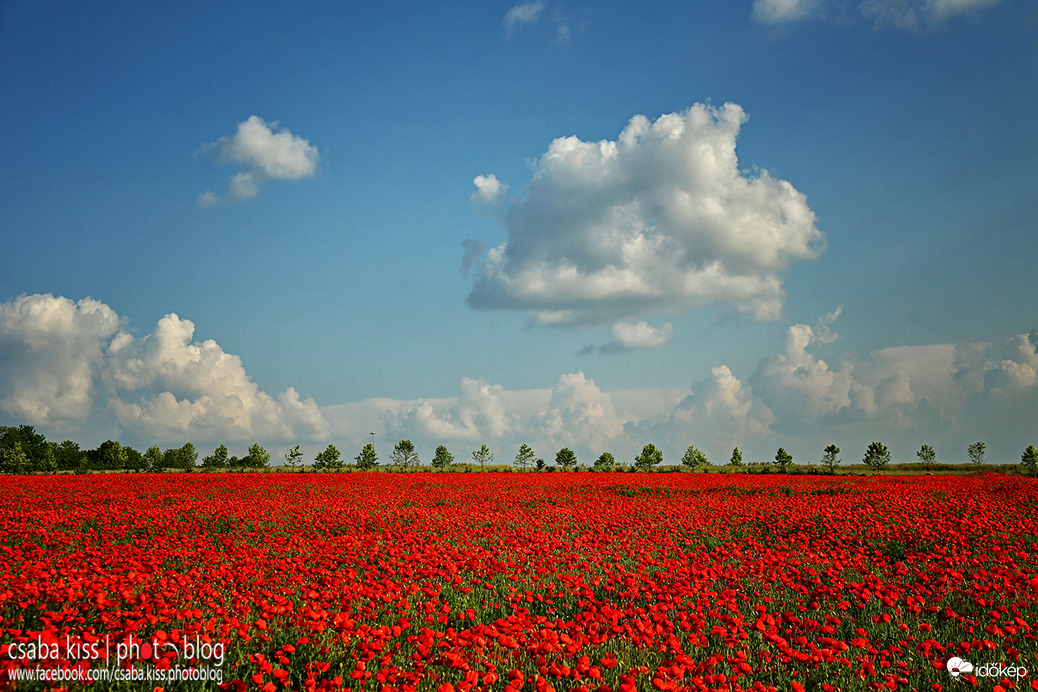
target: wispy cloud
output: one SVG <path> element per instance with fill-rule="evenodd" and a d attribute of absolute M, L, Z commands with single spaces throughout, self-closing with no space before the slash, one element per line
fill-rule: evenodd
<path fill-rule="evenodd" d="M 537 22 L 541 17 L 545 9 L 545 3 L 541 0 L 529 0 L 529 1 L 518 4 L 509 9 L 506 14 L 504 20 L 504 26 L 507 31 L 512 32 L 518 27 Z"/>
<path fill-rule="evenodd" d="M 221 139 L 203 147 L 203 152 L 215 151 L 220 160 L 239 164 L 246 169 L 232 176 L 228 186 L 227 194 L 230 199 L 241 200 L 255 197 L 262 182 L 275 179 L 292 180 L 313 176 L 320 158 L 318 150 L 306 140 L 293 134 L 287 129 L 277 129 L 277 123 L 268 123 L 258 116 L 253 115 L 238 125 L 235 135 Z M 200 195 L 197 202 L 199 207 L 208 207 L 220 203 L 219 197 L 213 191 L 206 191 Z"/>
<path fill-rule="evenodd" d="M 891 26 L 907 30 L 934 29 L 957 16 L 976 12 L 997 4 L 1002 0 L 862 0 L 857 7 L 862 17 L 874 22 L 877 27 Z M 829 15 L 846 16 L 834 0 L 755 0 L 752 15 L 754 20 L 772 25 L 785 24 L 812 18 L 823 18 Z"/>

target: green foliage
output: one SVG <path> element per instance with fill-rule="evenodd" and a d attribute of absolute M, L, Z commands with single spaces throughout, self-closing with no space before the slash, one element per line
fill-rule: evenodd
<path fill-rule="evenodd" d="M 929 469 L 932 467 L 936 459 L 936 454 L 934 449 L 928 444 L 923 444 L 917 454 L 917 456 L 922 463 Z"/>
<path fill-rule="evenodd" d="M 93 469 L 100 470 L 116 470 L 125 468 L 127 459 L 126 453 L 119 442 L 111 440 L 106 440 L 95 449 L 87 452 L 90 461 L 90 465 Z"/>
<path fill-rule="evenodd" d="M 694 445 L 690 445 L 687 449 L 681 460 L 681 464 L 687 467 L 696 468 L 709 465 L 709 462 L 704 452 L 698 449 Z"/>
<path fill-rule="evenodd" d="M 474 462 L 479 464 L 483 468 L 487 462 L 491 462 L 492 463 L 494 456 L 486 445 L 484 443 L 479 450 L 473 451 L 472 456 Z"/>
<path fill-rule="evenodd" d="M 519 468 L 525 468 L 533 463 L 534 463 L 535 455 L 534 451 L 528 445 L 524 443 L 520 447 L 514 461 L 515 466 Z"/>
<path fill-rule="evenodd" d="M 574 452 L 568 448 L 562 448 L 556 453 L 555 464 L 561 468 L 569 468 L 575 466 L 577 462 L 577 458 Z"/>
<path fill-rule="evenodd" d="M 303 455 L 300 449 L 300 445 L 297 444 L 287 452 L 284 455 L 288 465 L 294 467 L 298 466 Z"/>
<path fill-rule="evenodd" d="M 22 449 L 20 441 L 16 441 L 13 445 L 7 449 L 0 452 L 0 472 L 11 474 L 22 474 L 29 470 L 29 459 Z"/>
<path fill-rule="evenodd" d="M 214 469 L 226 468 L 229 464 L 228 453 L 227 447 L 222 444 L 215 449 L 213 453 L 203 458 L 201 464 L 203 468 Z M 149 449 L 146 455 L 153 449 L 157 452 L 158 448 L 154 447 Z"/>
<path fill-rule="evenodd" d="M 871 442 L 868 446 L 862 463 L 872 468 L 883 468 L 891 461 L 891 455 L 887 448 L 883 443 L 877 442 Z"/>
<path fill-rule="evenodd" d="M 535 468 L 538 470 L 543 470 L 545 467 L 545 462 L 543 458 L 537 458 L 535 462 Z"/>
<path fill-rule="evenodd" d="M 634 460 L 634 467 L 640 470 L 644 470 L 661 464 L 663 460 L 663 455 L 662 451 L 658 449 L 651 443 L 644 446 L 642 451 Z"/>
<path fill-rule="evenodd" d="M 373 443 L 368 443 L 363 448 L 360 454 L 357 455 L 354 459 L 358 468 L 363 469 L 369 469 L 379 465 L 378 459 Z"/>
<path fill-rule="evenodd" d="M 316 454 L 313 466 L 315 469 L 328 470 L 341 468 L 342 464 L 341 456 L 340 452 L 333 444 L 329 444 L 324 450 Z"/>
<path fill-rule="evenodd" d="M 147 468 L 153 470 L 160 470 L 163 466 L 163 454 L 158 446 L 151 446 L 143 453 L 142 458 Z"/>
<path fill-rule="evenodd" d="M 17 473 L 32 472 L 48 472 L 57 469 L 55 457 L 54 445 L 46 440 L 45 436 L 36 432 L 33 426 L 23 425 L 16 428 L 0 426 L 0 461 L 9 456 L 8 465 L 13 466 L 17 465 L 22 469 Z"/>
<path fill-rule="evenodd" d="M 775 464 L 784 470 L 793 462 L 793 457 L 781 447 L 777 451 L 774 460 Z"/>
<path fill-rule="evenodd" d="M 616 463 L 614 456 L 609 452 L 603 452 L 593 464 L 593 468 L 600 470 L 611 469 Z"/>
<path fill-rule="evenodd" d="M 821 463 L 828 468 L 830 474 L 835 474 L 835 466 L 839 464 L 841 460 L 838 456 L 841 451 L 839 447 L 834 444 L 831 444 L 823 450 L 823 456 L 821 460 Z"/>
<path fill-rule="evenodd" d="M 980 465 L 984 463 L 984 455 L 986 448 L 985 443 L 978 441 L 968 446 L 968 455 L 972 463 L 976 465 Z"/>
<path fill-rule="evenodd" d="M 453 455 L 447 450 L 445 446 L 441 445 L 436 448 L 431 464 L 435 467 L 441 468 L 449 466 L 453 463 Z"/>
<path fill-rule="evenodd" d="M 1033 445 L 1029 445 L 1024 451 L 1021 458 L 1021 466 L 1031 471 L 1032 475 L 1038 473 L 1038 449 Z"/>
<path fill-rule="evenodd" d="M 418 466 L 420 462 L 419 456 L 413 443 L 409 440 L 404 439 L 398 442 L 395 446 L 391 456 L 394 465 L 402 467 L 407 467 Z"/>
<path fill-rule="evenodd" d="M 178 462 L 177 467 L 186 470 L 194 468 L 198 455 L 193 444 L 188 442 L 177 451 L 177 458 Z M 269 462 L 269 453 L 266 458 Z"/>
<path fill-rule="evenodd" d="M 742 454 L 738 447 L 734 447 L 728 466 L 743 466 L 743 461 Z"/>
<path fill-rule="evenodd" d="M 269 466 L 270 459 L 270 455 L 258 442 L 249 447 L 248 453 L 245 457 L 241 459 L 241 465 L 250 468 L 265 468 Z"/>
<path fill-rule="evenodd" d="M 65 440 L 56 446 L 54 453 L 58 469 L 63 470 L 82 470 L 86 464 L 86 457 L 84 452 L 80 448 L 78 444 L 70 440 Z M 145 458 L 145 463 L 147 466 L 147 461 Z"/>

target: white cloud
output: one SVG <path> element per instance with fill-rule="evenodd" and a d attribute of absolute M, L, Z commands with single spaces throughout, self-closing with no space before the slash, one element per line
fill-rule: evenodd
<path fill-rule="evenodd" d="M 470 199 L 481 213 L 495 210 L 506 194 L 508 186 L 499 181 L 494 174 L 486 176 L 480 175 L 475 177 L 473 181 L 478 190 L 471 195 Z"/>
<path fill-rule="evenodd" d="M 243 172 L 233 176 L 229 185 L 228 190 L 229 196 L 235 199 L 251 199 L 257 195 L 258 189 L 256 181 L 252 173 L 248 172 Z"/>
<path fill-rule="evenodd" d="M 541 0 L 528 0 L 530 1 L 518 4 L 509 9 L 505 16 L 504 23 L 506 30 L 511 31 L 517 27 L 535 22 L 539 20 L 545 8 L 545 3 Z"/>
<path fill-rule="evenodd" d="M 671 323 L 665 323 L 660 328 L 653 327 L 644 321 L 634 324 L 623 322 L 612 325 L 612 342 L 601 349 L 611 351 L 616 350 L 621 351 L 639 349 L 650 349 L 660 347 L 670 341 L 673 335 L 673 328 Z"/>
<path fill-rule="evenodd" d="M 267 180 L 279 179 L 292 180 L 313 176 L 320 158 L 318 150 L 306 140 L 293 134 L 287 129 L 276 130 L 278 123 L 268 123 L 256 115 L 252 115 L 246 121 L 240 122 L 233 137 L 224 137 L 203 149 L 216 150 L 222 160 L 242 165 L 246 170 L 234 175 L 229 183 L 228 196 L 234 199 L 248 199 L 256 196 L 259 184 Z M 214 193 L 208 191 L 199 196 L 198 206 L 211 206 L 220 200 Z"/>
<path fill-rule="evenodd" d="M 103 361 L 102 344 L 119 329 L 119 317 L 108 306 L 87 297 L 77 302 L 49 294 L 21 295 L 12 301 L 0 303 L 0 409 L 14 418 L 31 424 L 48 423 L 59 429 L 69 429 L 86 420 L 91 411 L 97 372 Z"/>
<path fill-rule="evenodd" d="M 80 424 L 107 407 L 123 431 L 139 439 L 166 441 L 182 439 L 235 441 L 261 437 L 265 439 L 322 437 L 330 430 L 313 399 L 303 401 L 292 387 L 275 398 L 263 392 L 247 374 L 239 357 L 224 352 L 215 341 L 193 342 L 194 324 L 171 313 L 160 320 L 152 334 L 139 338 L 120 330 L 120 319 L 109 306 L 91 299 L 76 301 L 49 295 L 22 296 L 0 306 L 0 409 L 22 422 L 58 429 Z"/>
<path fill-rule="evenodd" d="M 752 390 L 735 376 L 726 364 L 711 368 L 711 377 L 695 383 L 691 394 L 675 407 L 669 425 L 669 437 L 676 442 L 682 439 L 691 440 L 699 447 L 708 446 L 717 449 L 726 449 L 746 443 L 750 438 L 766 437 L 775 418 L 771 410 L 752 394 Z"/>
<path fill-rule="evenodd" d="M 276 438 L 300 437 L 311 438 L 328 434 L 328 426 L 313 399 L 301 401 L 292 387 L 275 399 L 259 389 L 246 372 L 239 357 L 225 352 L 215 341 L 193 342 L 194 324 L 173 314 L 162 317 L 151 335 L 138 339 L 125 335 L 113 340 L 108 349 L 103 378 L 111 394 L 109 404 L 124 430 L 167 437 L 175 434 L 214 439 L 245 440 L 262 431 L 265 436 Z"/>
<path fill-rule="evenodd" d="M 505 215 L 508 241 L 489 251 L 469 295 L 469 304 L 476 309 L 505 309 L 529 311 L 540 323 L 581 323 L 626 320 L 666 308 L 687 310 L 711 304 L 728 304 L 762 319 L 778 318 L 784 299 L 780 275 L 794 260 L 816 258 L 825 242 L 804 196 L 787 182 L 773 178 L 764 170 L 751 177 L 740 171 L 735 152 L 737 134 L 746 117 L 739 105 L 727 104 L 720 108 L 699 104 L 682 113 L 667 114 L 652 122 L 640 115 L 633 118 L 616 141 L 585 142 L 573 136 L 556 139 L 538 163 L 523 198 L 512 202 Z"/>
<path fill-rule="evenodd" d="M 493 385 L 483 380 L 463 378 L 461 384 L 461 395 L 456 401 L 446 400 L 425 400 L 403 404 L 396 413 L 394 427 L 399 430 L 410 431 L 446 440 L 457 440 L 474 441 L 499 438 L 511 432 L 518 424 L 517 416 L 508 410 L 501 385 Z"/>
<path fill-rule="evenodd" d="M 997 4 L 1002 0 L 862 0 L 857 7 L 863 16 L 875 22 L 876 26 L 893 26 L 900 29 L 915 30 L 923 28 L 935 28 L 956 16 L 976 12 Z M 829 0 L 755 0 L 752 16 L 754 20 L 770 24 L 780 24 L 815 17 L 838 16 L 843 17 L 842 4 Z"/>
<path fill-rule="evenodd" d="M 553 390 L 547 409 L 538 413 L 526 427 L 552 444 L 561 444 L 566 446 L 604 450 L 608 449 L 624 436 L 624 420 L 616 414 L 610 395 L 601 391 L 597 385 L 581 371 L 561 376 Z"/>
<path fill-rule="evenodd" d="M 754 0 L 752 17 L 756 20 L 766 23 L 778 23 L 803 19 L 811 15 L 817 8 L 819 0 Z"/>
<path fill-rule="evenodd" d="M 932 28 L 958 15 L 977 11 L 998 3 L 1001 0 L 865 0 L 860 7 L 863 15 L 876 21 L 877 25 L 892 25 L 899 28 L 913 30 L 925 27 Z"/>
<path fill-rule="evenodd" d="M 220 200 L 216 194 L 209 189 L 205 192 L 200 194 L 197 199 L 196 204 L 201 208 L 207 208 L 219 204 Z"/>

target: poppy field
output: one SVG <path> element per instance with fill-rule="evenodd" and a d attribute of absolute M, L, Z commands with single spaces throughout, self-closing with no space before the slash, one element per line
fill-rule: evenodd
<path fill-rule="evenodd" d="M 122 677 L 95 678 L 90 689 L 366 690 L 451 692 L 512 691 L 759 690 L 1038 689 L 1038 481 L 1017 476 L 810 477 L 569 472 L 565 473 L 144 474 L 4 477 L 0 488 L 0 687 L 22 689 L 83 688 L 75 671 L 122 670 Z M 177 669 L 182 677 L 162 679 L 161 672 Z"/>

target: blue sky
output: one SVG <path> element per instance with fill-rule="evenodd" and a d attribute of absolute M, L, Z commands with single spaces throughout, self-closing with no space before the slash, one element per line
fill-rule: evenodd
<path fill-rule="evenodd" d="M 310 455 L 332 441 L 351 458 L 374 430 L 384 457 L 398 439 L 413 439 L 426 462 L 440 442 L 462 459 L 485 442 L 504 461 L 525 441 L 546 458 L 568 445 L 587 463 L 607 449 L 626 462 L 648 441 L 675 462 L 691 443 L 723 463 L 737 444 L 748 461 L 770 459 L 781 444 L 800 462 L 815 461 L 832 441 L 854 462 L 873 438 L 888 442 L 896 460 L 909 461 L 925 441 L 946 461 L 965 461 L 968 442 L 985 440 L 990 461 L 1016 462 L 1038 419 L 1038 316 L 1035 312 L 1038 14 L 1031 3 L 1008 0 L 761 0 L 731 3 L 577 3 L 534 0 L 522 3 L 245 4 L 8 2 L 0 5 L 0 226 L 5 248 L 0 283 L 0 424 L 32 423 L 53 439 L 72 438 L 89 447 L 111 437 L 139 447 L 263 443 L 277 455 L 298 442 Z"/>

